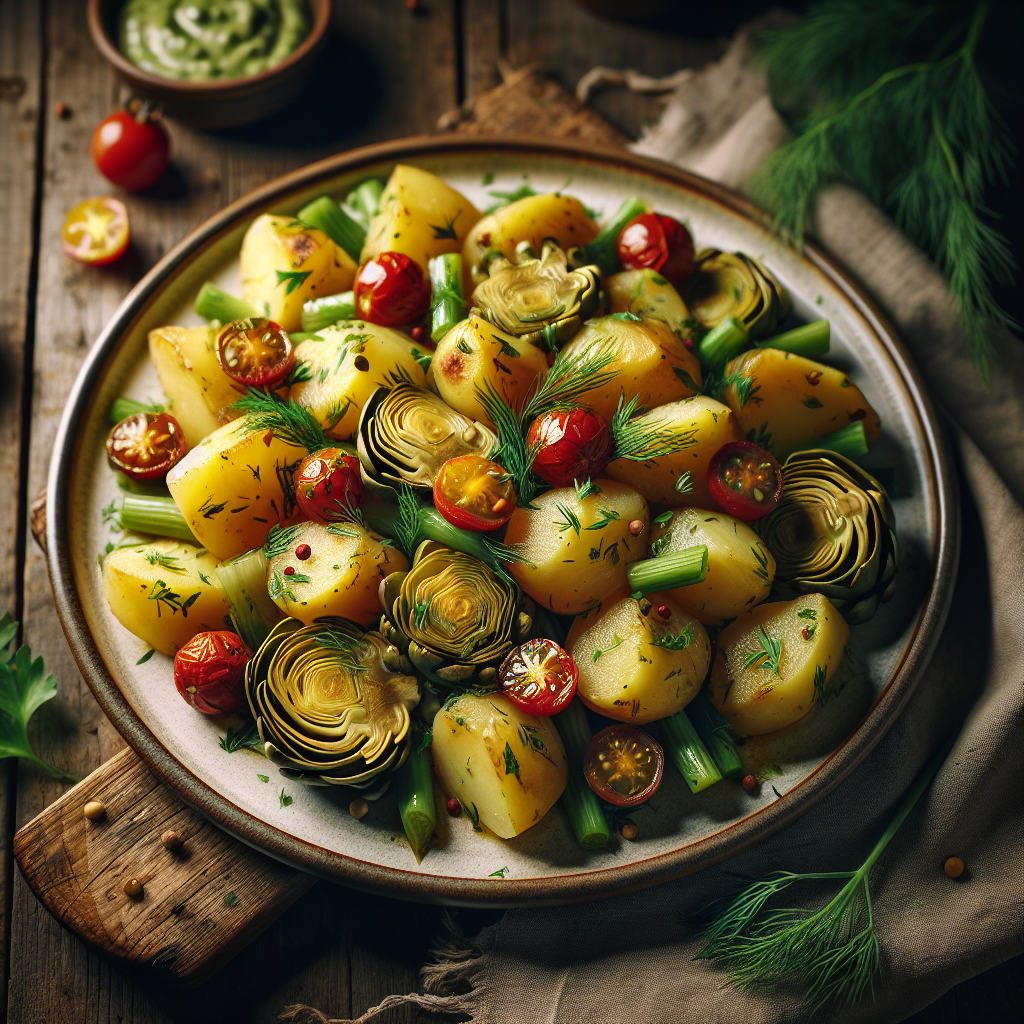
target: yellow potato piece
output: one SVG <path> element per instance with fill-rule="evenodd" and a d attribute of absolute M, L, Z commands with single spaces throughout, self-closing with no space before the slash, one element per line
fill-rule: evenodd
<path fill-rule="evenodd" d="M 466 695 L 442 707 L 433 720 L 431 749 L 435 770 L 447 795 L 458 798 L 470 819 L 506 840 L 520 834 L 540 821 L 564 792 L 568 775 L 566 751 L 550 718 L 531 716 L 500 693 L 480 696 Z"/>
<path fill-rule="evenodd" d="M 690 313 L 679 294 L 670 282 L 660 274 L 648 268 L 624 271 L 604 279 L 603 286 L 609 301 L 611 313 L 630 312 L 639 317 L 663 321 L 678 337 L 689 337 L 694 323 Z"/>
<path fill-rule="evenodd" d="M 773 732 L 799 721 L 824 697 L 830 698 L 830 689 L 850 635 L 849 625 L 822 594 L 810 594 L 791 601 L 763 604 L 740 616 L 719 635 L 709 687 L 711 698 L 739 735 L 750 736 Z M 778 672 L 772 671 L 771 656 L 764 656 L 774 643 L 778 643 Z"/>
<path fill-rule="evenodd" d="M 113 614 L 126 629 L 161 653 L 171 656 L 198 633 L 219 630 L 233 630 L 224 591 L 216 574 L 217 558 L 194 545 L 170 539 L 156 539 L 143 545 L 117 549 L 104 557 L 102 569 L 104 594 Z"/>

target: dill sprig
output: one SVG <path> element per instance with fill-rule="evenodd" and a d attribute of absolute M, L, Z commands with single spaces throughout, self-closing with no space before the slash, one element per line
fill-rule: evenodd
<path fill-rule="evenodd" d="M 420 528 L 422 507 L 412 487 L 406 484 L 402 484 L 398 492 L 399 518 L 395 525 L 395 539 L 408 558 L 412 560 L 417 547 Z"/>
<path fill-rule="evenodd" d="M 528 425 L 538 416 L 556 409 L 573 405 L 579 397 L 587 392 L 604 386 L 618 376 L 618 370 L 608 370 L 609 365 L 615 361 L 616 355 L 609 340 L 605 339 L 578 352 L 567 355 L 565 348 L 560 352 L 540 385 L 526 403 L 521 419 Z"/>
<path fill-rule="evenodd" d="M 269 392 L 252 390 L 232 405 L 231 409 L 248 414 L 247 429 L 252 432 L 268 430 L 285 443 L 315 452 L 332 445 L 317 420 L 307 409 L 290 399 L 286 401 Z"/>
<path fill-rule="evenodd" d="M 644 407 L 639 405 L 637 395 L 627 402 L 621 393 L 618 404 L 612 418 L 611 429 L 613 444 L 612 459 L 624 458 L 633 461 L 643 462 L 663 457 L 686 449 L 696 445 L 697 428 L 679 431 L 667 427 L 652 429 L 650 422 L 639 422 L 637 418 L 644 412 Z"/>
<path fill-rule="evenodd" d="M 1011 282 L 1016 267 L 1006 238 L 985 220 L 993 215 L 985 204 L 984 188 L 1007 178 L 1013 143 L 987 92 L 976 62 L 978 45 L 989 11 L 989 4 L 910 3 L 887 0 L 827 0 L 813 6 L 801 24 L 760 33 L 757 41 L 769 70 L 776 105 L 788 114 L 802 134 L 769 157 L 750 183 L 754 196 L 775 214 L 775 228 L 801 244 L 812 199 L 823 186 L 844 177 L 890 211 L 899 227 L 939 265 L 947 280 L 979 369 L 987 382 L 993 349 L 988 333 L 995 325 L 1017 326 L 992 295 L 993 283 Z"/>
<path fill-rule="evenodd" d="M 759 645 L 758 649 L 745 653 L 745 666 L 748 670 L 753 667 L 766 669 L 776 675 L 780 675 L 780 663 L 782 648 L 782 642 L 770 636 L 762 626 L 758 626 L 756 636 Z"/>

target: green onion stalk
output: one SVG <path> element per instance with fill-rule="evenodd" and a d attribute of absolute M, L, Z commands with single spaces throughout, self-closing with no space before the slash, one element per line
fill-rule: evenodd
<path fill-rule="evenodd" d="M 267 562 L 263 547 L 251 550 L 233 559 L 220 564 L 215 571 L 224 589 L 232 621 L 238 634 L 252 652 L 256 653 L 274 626 L 281 618 L 281 612 L 269 596 L 267 585 Z"/>
<path fill-rule="evenodd" d="M 449 253 L 429 259 L 428 270 L 432 290 L 431 307 L 431 339 L 436 343 L 453 327 L 466 317 L 467 306 L 462 293 L 462 259 L 460 253 Z"/>
<path fill-rule="evenodd" d="M 647 594 L 703 582 L 706 577 L 708 565 L 708 549 L 706 545 L 696 545 L 687 548 L 631 563 L 627 570 L 627 582 L 631 592 Z"/>
<path fill-rule="evenodd" d="M 665 752 L 682 775 L 694 794 L 722 780 L 722 775 L 685 711 L 681 711 L 658 722 L 658 729 Z"/>
<path fill-rule="evenodd" d="M 821 319 L 801 326 L 773 337 L 759 340 L 755 343 L 755 347 L 777 349 L 809 358 L 814 358 L 828 353 L 830 348 L 830 325 L 828 320 Z"/>
<path fill-rule="evenodd" d="M 710 371 L 720 371 L 733 358 L 745 349 L 749 342 L 749 335 L 742 321 L 732 315 L 721 321 L 703 337 L 698 346 L 697 353 L 702 369 L 706 373 Z"/>
<path fill-rule="evenodd" d="M 603 277 L 622 270 L 617 251 L 618 239 L 624 227 L 636 217 L 651 211 L 651 205 L 641 198 L 633 196 L 626 199 L 612 218 L 600 230 L 597 236 L 583 248 L 587 261 L 598 266 Z"/>
<path fill-rule="evenodd" d="M 702 691 L 698 696 L 687 708 L 687 716 L 693 724 L 723 777 L 732 779 L 743 778 L 747 773 L 735 741 L 735 735 L 729 723 L 711 701 L 706 691 Z"/>
<path fill-rule="evenodd" d="M 856 421 L 831 433 L 817 437 L 787 450 L 785 454 L 789 455 L 801 451 L 824 449 L 853 459 L 867 455 L 869 449 L 864 428 L 862 421 Z"/>
<path fill-rule="evenodd" d="M 199 545 L 186 520 L 171 497 L 136 494 L 125 494 L 121 510 L 120 520 L 123 530 L 157 536 L 174 538 Z"/>
<path fill-rule="evenodd" d="M 580 701 L 574 699 L 566 710 L 553 717 L 553 721 L 566 749 L 568 764 L 568 779 L 562 800 L 577 842 L 585 849 L 600 849 L 607 845 L 611 837 L 610 828 L 599 801 L 587 782 L 584 772 L 584 762 L 592 737 L 585 711 Z"/>
<path fill-rule="evenodd" d="M 336 201 L 328 196 L 321 196 L 298 211 L 299 220 L 322 231 L 358 263 L 366 234 L 365 228 L 348 215 Z"/>
<path fill-rule="evenodd" d="M 378 212 L 380 199 L 384 189 L 384 182 L 379 179 L 372 178 L 363 182 L 346 196 L 345 203 L 356 215 L 356 219 L 368 230 L 369 223 Z"/>
<path fill-rule="evenodd" d="M 118 397 L 112 402 L 108 416 L 108 420 L 111 425 L 116 425 L 125 419 L 141 412 L 152 413 L 160 413 L 165 411 L 165 407 L 157 403 L 146 403 L 124 397 Z"/>
<path fill-rule="evenodd" d="M 224 324 L 237 320 L 259 316 L 258 312 L 245 300 L 233 296 L 207 281 L 201 287 L 192 309 L 200 316 L 208 321 L 215 321 Z"/>
<path fill-rule="evenodd" d="M 436 809 L 433 784 L 433 772 L 428 733 L 421 733 L 413 738 L 413 747 L 403 765 L 396 773 L 394 782 L 400 816 L 404 830 L 419 864 L 432 844 L 436 828 Z"/>
<path fill-rule="evenodd" d="M 341 321 L 354 319 L 356 315 L 354 292 L 350 290 L 339 294 L 306 301 L 303 306 L 301 317 L 301 324 L 304 332 L 316 332 Z"/>

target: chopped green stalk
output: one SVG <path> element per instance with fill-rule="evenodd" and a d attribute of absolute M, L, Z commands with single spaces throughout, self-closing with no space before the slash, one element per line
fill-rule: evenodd
<path fill-rule="evenodd" d="M 160 479 L 152 481 L 141 481 L 135 480 L 123 474 L 118 474 L 117 481 L 120 489 L 135 495 L 142 495 L 168 497 L 169 492 L 164 479 Z"/>
<path fill-rule="evenodd" d="M 597 849 L 605 847 L 611 838 L 609 826 L 598 799 L 586 781 L 583 765 L 592 736 L 583 706 L 578 700 L 573 700 L 567 709 L 552 719 L 560 735 L 566 750 L 568 763 L 568 781 L 562 796 L 562 801 L 577 841 L 583 849 Z"/>
<path fill-rule="evenodd" d="M 796 452 L 817 449 L 825 449 L 852 458 L 858 458 L 866 455 L 869 449 L 862 421 L 856 421 L 835 431 L 798 445 L 786 452 L 787 455 Z"/>
<path fill-rule="evenodd" d="M 651 211 L 651 205 L 641 198 L 633 196 L 626 199 L 612 218 L 601 229 L 596 237 L 583 248 L 588 261 L 597 265 L 603 277 L 622 270 L 617 251 L 618 238 L 624 227 L 636 217 Z"/>
<path fill-rule="evenodd" d="M 429 746 L 421 745 L 422 735 L 413 736 L 413 747 L 405 763 L 397 772 L 395 778 L 395 788 L 400 816 L 404 830 L 419 864 L 432 843 L 436 827 L 436 810 L 433 786 L 432 762 Z"/>
<path fill-rule="evenodd" d="M 171 497 L 144 495 L 126 494 L 123 500 L 120 519 L 123 530 L 158 536 L 175 538 L 199 545 L 186 520 Z"/>
<path fill-rule="evenodd" d="M 307 301 L 303 305 L 301 320 L 303 331 L 316 332 L 343 320 L 354 319 L 356 315 L 354 292 L 350 291 Z"/>
<path fill-rule="evenodd" d="M 165 406 L 155 403 L 145 403 L 124 397 L 118 397 L 113 401 L 108 416 L 108 420 L 111 425 L 116 425 L 126 418 L 141 412 L 156 413 L 165 412 Z"/>
<path fill-rule="evenodd" d="M 428 269 L 432 292 L 431 307 L 431 339 L 436 343 L 456 324 L 466 317 L 467 306 L 462 293 L 462 259 L 460 253 L 450 253 L 432 258 L 428 264 Z"/>
<path fill-rule="evenodd" d="M 368 229 L 370 222 L 379 210 L 379 201 L 384 189 L 384 182 L 379 179 L 373 178 L 363 182 L 347 195 L 345 205 L 351 208 L 361 222 L 365 221 L 364 228 Z"/>
<path fill-rule="evenodd" d="M 366 233 L 365 229 L 344 211 L 335 200 L 328 196 L 322 196 L 305 206 L 298 212 L 298 218 L 305 223 L 322 231 L 346 252 L 358 264 Z"/>
<path fill-rule="evenodd" d="M 814 358 L 828 353 L 830 348 L 830 325 L 828 320 L 821 319 L 801 326 L 773 337 L 757 341 L 754 347 L 778 349 L 809 358 Z"/>
<path fill-rule="evenodd" d="M 703 582 L 707 574 L 708 550 L 706 545 L 698 545 L 631 563 L 627 571 L 627 581 L 630 592 L 650 593 Z"/>
<path fill-rule="evenodd" d="M 253 317 L 259 314 L 247 301 L 232 296 L 207 281 L 202 286 L 196 299 L 193 308 L 196 313 L 208 321 L 215 321 L 225 324 L 235 320 Z"/>
<path fill-rule="evenodd" d="M 742 778 L 747 774 L 735 741 L 735 734 L 728 722 L 710 699 L 706 691 L 702 691 L 698 696 L 687 708 L 688 715 L 724 778 Z"/>
<path fill-rule="evenodd" d="M 232 621 L 238 634 L 253 653 L 257 651 L 273 627 L 282 617 L 280 611 L 269 595 L 267 587 L 267 564 L 264 549 L 260 546 L 218 566 L 216 573 L 224 589 Z"/>
<path fill-rule="evenodd" d="M 323 340 L 316 332 L 310 331 L 308 332 L 305 331 L 301 332 L 289 333 L 289 336 L 293 343 L 297 344 L 309 340 Z"/>
<path fill-rule="evenodd" d="M 658 727 L 666 754 L 683 776 L 694 794 L 721 780 L 722 775 L 684 710 L 673 715 L 658 722 Z"/>
<path fill-rule="evenodd" d="M 735 317 L 730 316 L 724 319 L 705 335 L 701 341 L 697 352 L 701 366 L 704 371 L 719 371 L 734 357 L 748 346 L 749 336 L 742 322 Z"/>

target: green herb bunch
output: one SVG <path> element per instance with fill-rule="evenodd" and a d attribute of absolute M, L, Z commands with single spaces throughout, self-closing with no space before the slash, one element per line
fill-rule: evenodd
<path fill-rule="evenodd" d="M 775 228 L 800 245 L 812 200 L 824 185 L 845 178 L 890 212 L 898 225 L 945 273 L 980 372 L 988 380 L 992 345 L 988 334 L 995 325 L 1017 326 L 992 295 L 993 283 L 1009 283 L 1016 268 L 1007 239 L 988 222 L 995 216 L 985 203 L 985 188 L 1007 178 L 1013 148 L 1006 126 L 995 109 L 977 59 L 979 43 L 990 12 L 988 3 L 912 2 L 905 0 L 826 0 L 811 6 L 805 18 L 795 25 L 762 31 L 755 40 L 769 73 L 774 103 L 800 134 L 769 157 L 752 180 L 752 195 L 775 214 Z"/>

